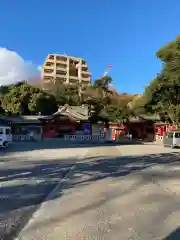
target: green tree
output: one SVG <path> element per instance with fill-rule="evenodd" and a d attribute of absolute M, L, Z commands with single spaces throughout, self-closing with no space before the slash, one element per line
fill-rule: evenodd
<path fill-rule="evenodd" d="M 147 100 L 146 99 L 145 95 L 139 94 L 137 95 L 135 95 L 132 100 L 128 103 L 128 105 L 133 113 L 134 113 L 135 116 L 138 116 L 143 114 L 147 114 L 149 113 L 145 105 Z"/>
<path fill-rule="evenodd" d="M 1 105 L 2 109 L 6 112 L 8 112 L 13 114 L 26 115 L 37 112 L 36 111 L 40 112 L 45 112 L 44 109 L 45 108 L 54 110 L 54 102 L 55 102 L 54 98 L 43 91 L 36 87 L 34 87 L 26 83 L 17 83 L 19 84 L 11 85 L 9 86 L 8 90 L 4 91 L 4 89 L 1 95 Z M 46 102 L 45 100 L 49 99 L 50 100 L 48 105 L 44 107 L 43 103 L 47 104 L 47 100 Z M 39 106 L 36 109 L 35 106 L 35 105 Z M 37 100 L 37 104 L 35 102 L 35 100 Z"/>
<path fill-rule="evenodd" d="M 122 105 L 109 105 L 107 108 L 107 114 L 109 121 L 114 122 L 125 123 L 129 122 L 131 117 L 134 116 L 133 112 L 129 107 L 128 105 L 120 106 Z"/>
<path fill-rule="evenodd" d="M 110 76 L 105 76 L 103 77 L 98 79 L 94 81 L 93 86 L 94 88 L 99 90 L 99 94 L 100 94 L 102 100 L 105 99 L 109 98 L 109 97 L 112 93 L 112 92 L 109 87 L 113 80 L 112 79 Z"/>
<path fill-rule="evenodd" d="M 80 103 L 78 88 L 78 85 L 70 85 L 64 84 L 60 82 L 56 82 L 55 84 L 51 84 L 51 83 L 43 85 L 43 89 L 48 93 L 49 93 L 53 94 L 57 101 L 59 105 L 63 105 L 67 104 L 72 105 L 79 105 Z"/>
<path fill-rule="evenodd" d="M 109 90 L 109 85 L 112 81 L 112 78 L 108 76 L 104 76 L 106 77 L 103 77 L 94 81 L 93 85 L 85 88 L 82 95 L 83 103 L 85 103 L 89 105 L 90 110 L 92 118 L 96 119 L 97 117 L 102 115 L 102 112 L 106 112 L 106 109 L 109 104 L 110 104 L 110 100 L 112 92 L 113 91 Z"/>
<path fill-rule="evenodd" d="M 28 109 L 29 109 L 31 113 L 40 113 L 45 115 L 49 115 L 57 111 L 58 107 L 57 102 L 54 96 L 46 93 L 47 92 L 40 91 L 39 93 L 35 93 L 32 95 L 30 100 L 28 104 Z"/>
<path fill-rule="evenodd" d="M 179 104 L 180 106 L 180 48 L 180 37 L 177 37 L 176 40 L 161 48 L 156 54 L 159 59 L 163 62 L 163 66 L 162 70 L 154 80 L 150 84 L 145 90 L 144 94 L 147 100 L 146 107 L 153 112 L 159 113 L 163 120 L 174 124 L 179 125 L 180 121 Z"/>
<path fill-rule="evenodd" d="M 9 91 L 7 91 L 7 93 L 2 95 L 1 98 L 2 107 L 4 110 L 4 111 L 13 113 L 14 114 L 20 114 L 24 113 L 25 109 L 26 101 L 26 99 L 24 99 L 24 93 L 21 97 L 22 90 L 21 92 L 21 86 L 11 86 L 13 85 L 9 86 Z M 22 101 L 25 100 L 25 102 Z"/>

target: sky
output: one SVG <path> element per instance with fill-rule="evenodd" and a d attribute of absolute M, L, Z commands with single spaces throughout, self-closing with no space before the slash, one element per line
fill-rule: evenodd
<path fill-rule="evenodd" d="M 0 23 L 1 27 L 0 36 L 0 84 L 11 83 L 26 77 L 32 78 L 39 75 L 39 68 L 43 63 L 48 53 L 64 54 L 81 57 L 87 61 L 92 76 L 92 80 L 102 76 L 109 64 L 113 64 L 108 74 L 113 78 L 113 85 L 119 92 L 136 93 L 142 93 L 144 88 L 156 75 L 161 69 L 161 62 L 156 58 L 155 53 L 162 46 L 175 39 L 180 32 L 179 16 L 180 0 L 85 0 L 33 0 L 29 1 L 15 0 L 0 0 Z"/>

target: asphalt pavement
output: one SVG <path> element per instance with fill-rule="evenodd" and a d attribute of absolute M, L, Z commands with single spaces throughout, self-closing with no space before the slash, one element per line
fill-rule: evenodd
<path fill-rule="evenodd" d="M 38 146 L 34 143 L 23 144 L 23 143 L 15 144 L 8 149 L 3 149 L 0 153 L 0 240 L 8 239 L 9 240 L 13 239 L 27 223 L 34 213 L 39 207 L 41 202 L 46 200 L 47 196 L 67 173 L 75 163 L 78 160 L 85 154 L 86 150 L 85 148 L 79 150 L 78 146 L 69 149 L 68 147 L 64 148 L 56 143 L 48 143 L 46 142 Z"/>
<path fill-rule="evenodd" d="M 123 240 L 157 240 L 161 239 L 168 240 L 175 240 L 180 239 L 179 223 L 180 215 L 180 177 L 179 150 L 171 150 L 160 146 L 146 145 L 127 145 L 125 146 L 103 146 L 88 148 L 83 160 L 76 163 L 74 167 L 68 176 L 56 190 L 47 201 L 45 201 L 35 213 L 29 222 L 19 234 L 16 239 L 21 240 L 51 240 L 77 240 L 81 239 L 112 240 L 122 239 Z"/>

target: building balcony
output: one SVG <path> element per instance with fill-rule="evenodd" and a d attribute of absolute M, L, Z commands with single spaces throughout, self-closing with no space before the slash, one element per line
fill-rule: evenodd
<path fill-rule="evenodd" d="M 78 78 L 71 78 L 70 76 L 69 81 L 69 83 L 72 84 L 78 84 L 79 82 Z"/>
<path fill-rule="evenodd" d="M 47 79 L 45 78 L 43 79 L 44 83 L 52 83 L 53 81 L 53 79 Z"/>
<path fill-rule="evenodd" d="M 54 72 L 54 69 L 43 69 L 42 72 L 45 76 L 46 74 L 49 75 L 50 74 L 51 76 Z"/>
<path fill-rule="evenodd" d="M 81 66 L 80 62 L 76 64 L 75 65 L 76 70 L 77 69 Z"/>
<path fill-rule="evenodd" d="M 65 71 L 67 71 L 67 66 L 61 65 L 63 66 L 59 65 L 56 65 L 56 70 Z"/>
<path fill-rule="evenodd" d="M 70 75 L 69 77 L 70 79 L 79 80 L 78 76 L 74 76 Z"/>
<path fill-rule="evenodd" d="M 56 69 L 56 74 L 67 74 L 67 69 L 64 69 L 60 67 L 59 67 L 57 68 Z"/>
<path fill-rule="evenodd" d="M 87 78 L 81 77 L 81 81 L 88 82 L 90 82 L 90 77 Z"/>
<path fill-rule="evenodd" d="M 54 59 L 55 58 L 54 54 L 49 54 L 48 57 L 50 59 Z"/>
<path fill-rule="evenodd" d="M 82 64 L 82 68 L 88 68 L 88 65 L 86 64 Z"/>
<path fill-rule="evenodd" d="M 43 70 L 54 70 L 54 65 L 50 66 L 44 65 L 43 68 Z"/>
<path fill-rule="evenodd" d="M 46 82 L 53 82 L 54 79 L 53 76 L 43 76 L 43 81 Z"/>
<path fill-rule="evenodd" d="M 44 72 L 43 73 L 44 78 L 45 76 L 49 77 L 53 77 L 54 75 L 52 71 L 52 73 Z"/>
<path fill-rule="evenodd" d="M 85 75 L 88 77 L 91 76 L 91 73 L 87 71 L 83 70 L 81 71 L 82 75 Z M 84 77 L 85 77 L 86 76 L 84 76 Z"/>
<path fill-rule="evenodd" d="M 81 84 L 83 85 L 87 85 L 85 86 L 90 85 L 90 81 L 83 81 L 82 79 Z"/>
<path fill-rule="evenodd" d="M 42 74 L 42 75 L 47 76 L 49 77 L 54 76 L 54 72 L 45 72 L 43 73 Z"/>
<path fill-rule="evenodd" d="M 67 64 L 67 58 L 65 57 L 56 56 L 56 60 L 54 60 L 58 63 Z"/>
<path fill-rule="evenodd" d="M 55 60 L 53 59 L 48 58 L 47 62 L 45 63 L 54 63 Z"/>
<path fill-rule="evenodd" d="M 66 61 L 60 60 L 56 60 L 56 63 L 67 65 L 67 59 Z"/>
<path fill-rule="evenodd" d="M 56 77 L 62 78 L 66 78 L 67 76 L 66 72 L 65 74 L 60 73 L 56 73 Z"/>
<path fill-rule="evenodd" d="M 56 82 L 62 83 L 66 83 L 67 82 L 67 78 L 66 78 L 63 76 L 56 76 Z"/>

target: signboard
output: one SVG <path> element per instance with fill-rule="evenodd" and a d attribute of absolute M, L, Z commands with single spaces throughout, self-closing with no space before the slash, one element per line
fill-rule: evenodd
<path fill-rule="evenodd" d="M 91 133 L 91 127 L 90 123 L 83 123 L 82 127 L 83 129 L 84 134 L 86 135 L 90 135 Z"/>
<path fill-rule="evenodd" d="M 167 132 L 177 130 L 177 127 L 175 126 L 167 126 Z"/>

